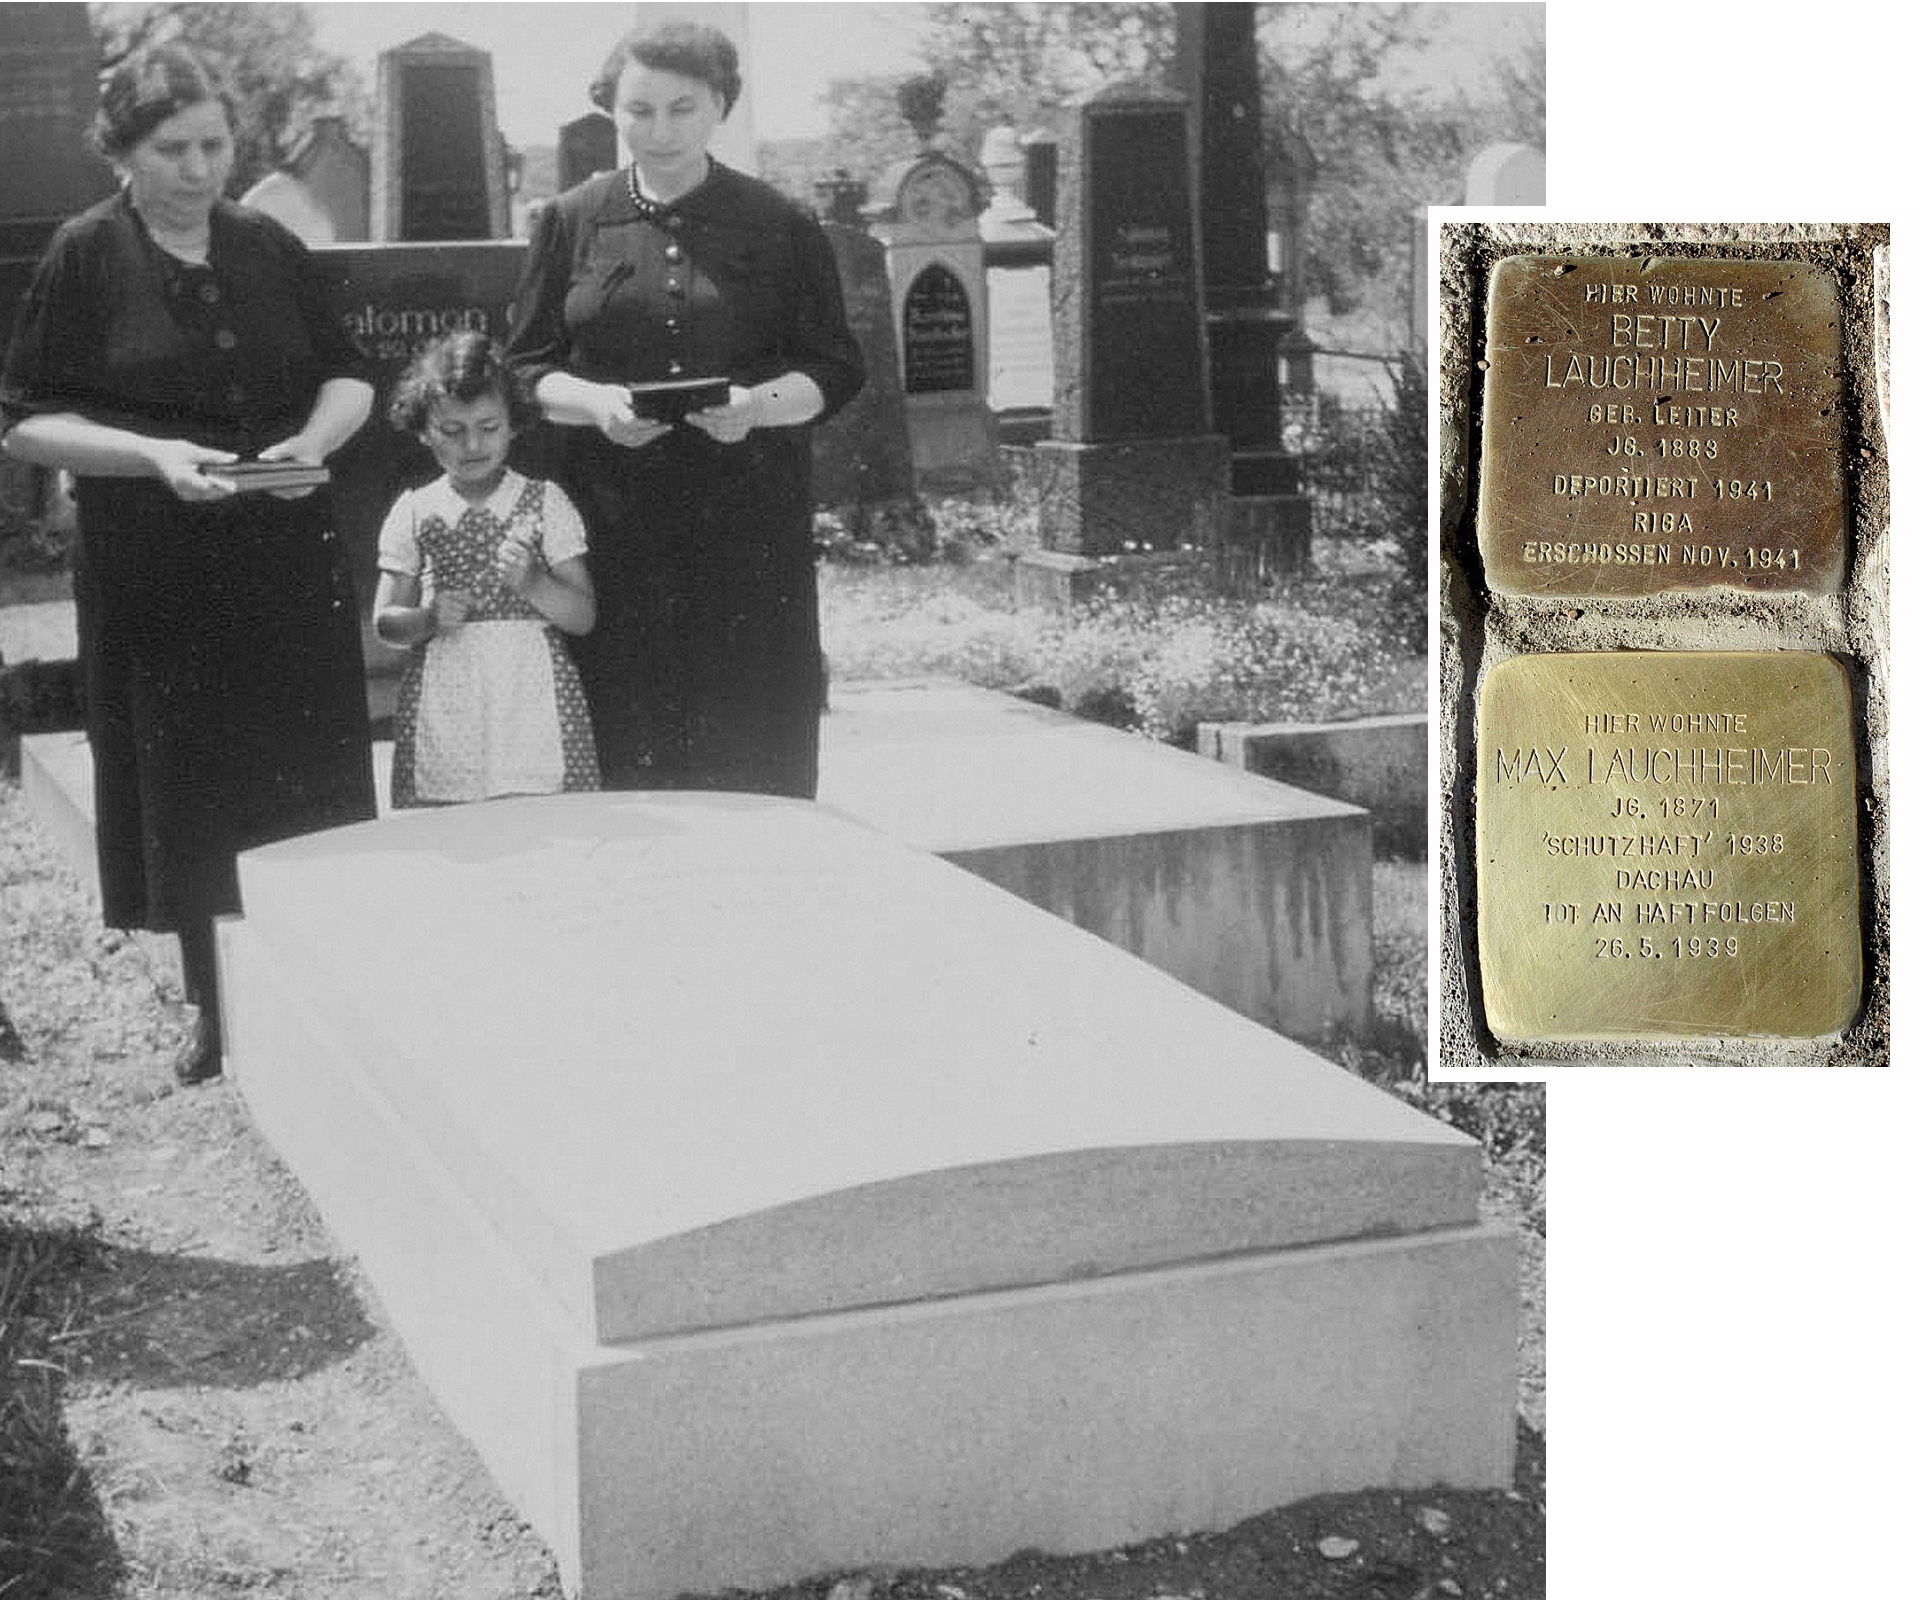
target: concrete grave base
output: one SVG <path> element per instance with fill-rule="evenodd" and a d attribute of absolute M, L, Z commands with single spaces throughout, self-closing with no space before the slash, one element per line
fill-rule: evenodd
<path fill-rule="evenodd" d="M 838 684 L 822 727 L 821 800 L 893 836 L 934 853 L 1142 958 L 1245 1016 L 1310 1044 L 1364 1031 L 1369 1020 L 1372 961 L 1372 849 L 1369 816 L 1351 806 L 1006 695 L 940 679 Z"/>
<path fill-rule="evenodd" d="M 942 679 L 836 683 L 822 729 L 821 800 L 902 841 L 931 850 L 1140 957 L 1249 1018 L 1311 1043 L 1361 1032 L 1368 1022 L 1372 960 L 1370 823 L 1359 809 L 1005 695 Z M 86 881 L 94 875 L 91 762 L 83 735 L 59 733 L 22 741 L 26 799 Z M 386 796 L 392 745 L 381 742 L 374 749 L 378 793 Z"/>
<path fill-rule="evenodd" d="M 255 1117 L 364 1269 L 423 1376 L 586 1600 L 653 1600 L 870 1564 L 985 1563 L 1026 1547 L 1073 1551 L 1228 1523 L 1296 1497 L 1344 1488 L 1501 1485 L 1512 1470 L 1516 1285 L 1512 1237 L 1477 1222 L 1478 1146 L 1105 944 L 961 872 L 817 807 L 732 796 L 581 796 L 418 813 L 255 851 L 241 859 L 247 914 L 220 929 L 230 1066 Z"/>
<path fill-rule="evenodd" d="M 1020 553 L 1013 568 L 1015 603 L 1022 608 L 1037 606 L 1064 609 L 1083 603 L 1091 596 L 1101 571 L 1101 564 L 1092 558 L 1047 550 L 1031 550 Z"/>
<path fill-rule="evenodd" d="M 1421 712 L 1321 724 L 1224 722 L 1198 725 L 1198 754 L 1285 784 L 1365 808 L 1374 819 L 1376 841 L 1406 853 L 1425 854 L 1428 794 L 1427 717 Z"/>

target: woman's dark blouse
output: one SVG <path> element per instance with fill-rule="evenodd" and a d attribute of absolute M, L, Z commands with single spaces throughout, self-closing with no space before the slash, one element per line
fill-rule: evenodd
<path fill-rule="evenodd" d="M 607 783 L 622 787 L 707 787 L 812 795 L 822 688 L 811 530 L 810 442 L 805 426 L 757 429 L 738 445 L 721 445 L 687 425 L 652 445 L 628 451 L 589 427 L 560 429 L 560 476 L 587 518 L 600 621 L 578 647 Z M 856 394 L 865 376 L 859 349 L 847 325 L 833 253 L 818 223 L 772 188 L 716 163 L 703 183 L 671 205 L 636 207 L 624 173 L 600 175 L 555 200 L 542 214 L 517 302 L 510 352 L 532 380 L 558 369 L 591 381 L 623 383 L 720 376 L 748 386 L 797 370 L 818 384 L 829 416 Z"/>
<path fill-rule="evenodd" d="M 187 505 L 155 478 L 81 477 L 75 592 L 95 775 L 105 918 L 116 925 L 167 928 L 238 906 L 233 854 L 252 845 L 373 814 L 357 607 L 324 492 L 293 501 L 258 494 Z M 370 376 L 334 311 L 323 275 L 301 243 L 272 219 L 222 202 L 213 212 L 207 265 L 184 264 L 158 248 L 123 193 L 70 220 L 54 236 L 19 311 L 0 380 L 0 413 L 9 425 L 27 415 L 72 412 L 108 426 L 250 454 L 299 432 L 327 378 Z"/>

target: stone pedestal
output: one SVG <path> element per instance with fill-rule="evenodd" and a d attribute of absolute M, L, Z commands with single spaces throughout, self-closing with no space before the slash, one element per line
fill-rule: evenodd
<path fill-rule="evenodd" d="M 1013 573 L 1015 604 L 1023 608 L 1038 606 L 1064 610 L 1085 602 L 1091 595 L 1102 564 L 1091 558 L 1051 550 L 1028 550 L 1016 557 Z"/>
<path fill-rule="evenodd" d="M 1097 555 L 1144 549 L 1210 548 L 1216 536 L 1228 466 L 1227 442 L 1216 435 L 1091 443 L 1053 438 L 1035 442 L 1033 481 L 1039 497 L 1042 524 L 1055 548 L 1074 554 Z"/>
<path fill-rule="evenodd" d="M 1099 942 L 939 861 L 802 802 L 686 794 L 566 796 L 417 813 L 251 852 L 240 863 L 246 916 L 220 929 L 230 1063 L 249 1108 L 365 1272 L 423 1376 L 556 1558 L 580 1600 L 658 1600 L 863 1566 L 992 1562 L 1022 1548 L 1086 1549 L 1230 1523 L 1287 1500 L 1336 1489 L 1502 1485 L 1512 1469 L 1515 1300 L 1513 1240 L 1477 1220 L 1480 1149 L 1470 1140 Z"/>

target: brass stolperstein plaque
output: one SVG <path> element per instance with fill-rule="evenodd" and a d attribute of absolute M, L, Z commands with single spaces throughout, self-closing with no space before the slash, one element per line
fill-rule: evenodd
<path fill-rule="evenodd" d="M 1789 262 L 1653 257 L 1514 257 L 1495 264 L 1489 304 L 1479 534 L 1489 584 L 1501 593 L 1537 596 L 1625 596 L 1721 586 L 1753 591 L 1836 592 L 1844 575 L 1845 521 L 1841 466 L 1840 327 L 1835 282 L 1824 270 Z"/>
<path fill-rule="evenodd" d="M 1483 999 L 1490 1029 L 1508 1039 L 1816 1036 L 1846 1027 L 1859 1007 L 1862 970 L 1851 693 L 1841 665 L 1826 655 L 1792 652 L 1611 652 L 1517 656 L 1487 672 L 1479 712 L 1477 769 L 1479 941 Z"/>

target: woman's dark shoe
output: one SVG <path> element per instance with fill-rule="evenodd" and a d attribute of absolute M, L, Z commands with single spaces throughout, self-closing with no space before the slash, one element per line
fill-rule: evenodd
<path fill-rule="evenodd" d="M 197 1016 L 192 1037 L 181 1049 L 173 1063 L 174 1076 L 183 1085 L 199 1084 L 220 1076 L 223 1070 L 221 1041 L 217 1024 L 210 1022 L 205 1011 L 201 1010 Z"/>

